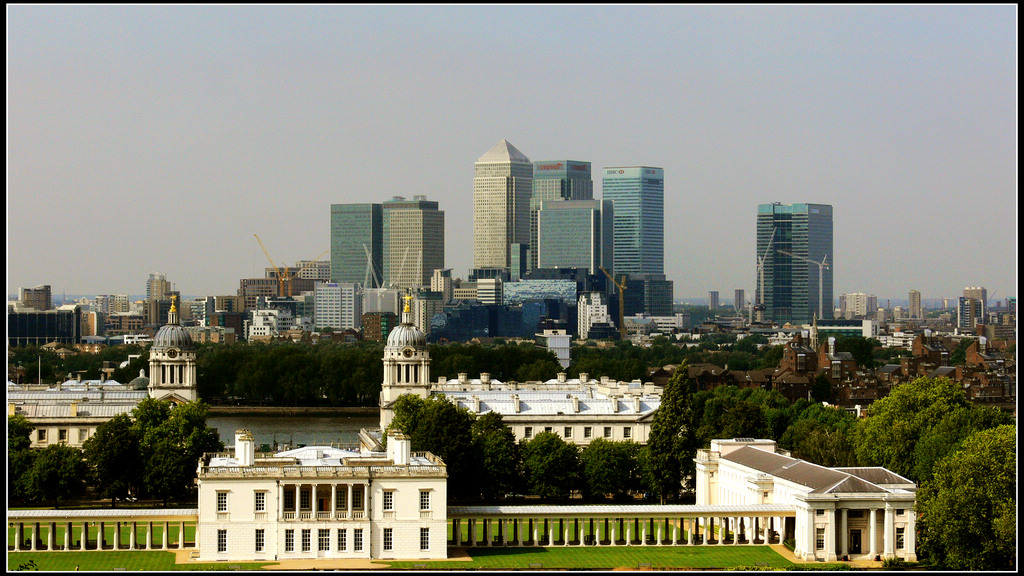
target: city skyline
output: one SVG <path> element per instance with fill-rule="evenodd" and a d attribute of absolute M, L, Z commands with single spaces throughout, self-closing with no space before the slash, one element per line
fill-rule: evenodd
<path fill-rule="evenodd" d="M 160 270 L 181 294 L 235 294 L 240 278 L 261 277 L 267 263 L 253 235 L 258 234 L 279 264 L 309 259 L 330 247 L 330 205 L 385 201 L 395 195 L 425 195 L 446 213 L 445 266 L 464 279 L 472 265 L 473 162 L 495 142 L 505 138 L 531 159 L 574 158 L 591 164 L 595 173 L 609 166 L 654 165 L 665 169 L 665 271 L 678 299 L 756 287 L 754 224 L 759 203 L 830 203 L 835 212 L 835 295 L 860 292 L 898 299 L 917 289 L 925 300 L 957 297 L 965 286 L 984 285 L 997 300 L 1016 293 L 1016 6 L 646 7 L 621 6 L 275 7 L 14 6 L 8 8 L 8 291 L 49 283 L 55 294 L 142 294 L 149 271 Z"/>

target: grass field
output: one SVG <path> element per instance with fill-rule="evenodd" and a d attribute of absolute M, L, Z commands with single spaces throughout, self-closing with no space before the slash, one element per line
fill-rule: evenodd
<path fill-rule="evenodd" d="M 87 551 L 84 552 L 8 552 L 8 572 L 17 570 L 23 565 L 34 562 L 34 569 L 44 571 L 102 571 L 106 572 L 123 570 L 127 571 L 220 570 L 256 570 L 267 563 L 213 563 L 201 564 L 195 563 L 177 565 L 174 552 L 150 551 Z"/>
<path fill-rule="evenodd" d="M 755 567 L 760 564 L 776 569 L 788 569 L 795 565 L 766 546 L 719 547 L 714 546 L 674 547 L 592 547 L 556 547 L 546 548 L 471 548 L 467 550 L 473 561 L 443 561 L 389 562 L 390 567 L 407 569 L 416 568 L 458 570 L 463 569 L 599 569 L 608 570 L 622 567 L 635 569 L 642 565 L 649 565 L 651 569 L 668 568 L 693 568 L 697 569 Z"/>

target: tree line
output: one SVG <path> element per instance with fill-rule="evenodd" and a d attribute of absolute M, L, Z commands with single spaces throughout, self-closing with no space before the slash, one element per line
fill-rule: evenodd
<path fill-rule="evenodd" d="M 197 462 L 203 453 L 224 450 L 215 430 L 206 426 L 208 407 L 205 403 L 197 402 L 174 406 L 168 402 L 147 398 L 140 402 L 130 414 L 121 414 L 99 425 L 95 433 L 84 442 L 81 450 L 64 444 L 52 444 L 40 450 L 30 450 L 30 435 L 34 427 L 23 415 L 18 414 L 8 417 L 8 501 L 58 506 L 90 495 L 109 500 L 114 507 L 119 500 L 153 499 L 164 502 L 188 500 L 196 475 Z"/>

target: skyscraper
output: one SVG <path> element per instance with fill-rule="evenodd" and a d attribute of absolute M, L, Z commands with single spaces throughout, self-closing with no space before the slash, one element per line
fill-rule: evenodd
<path fill-rule="evenodd" d="M 166 300 L 171 289 L 171 283 L 167 281 L 166 276 L 162 273 L 150 273 L 146 286 L 147 294 L 147 300 Z"/>
<path fill-rule="evenodd" d="M 333 283 L 345 282 L 377 287 L 383 280 L 383 229 L 382 208 L 381 204 L 364 203 L 360 204 L 331 204 L 331 271 L 330 278 Z M 368 258 L 372 269 L 368 271 Z"/>
<path fill-rule="evenodd" d="M 474 268 L 509 268 L 511 264 L 510 244 L 529 244 L 530 198 L 532 194 L 533 165 L 527 157 L 507 141 L 503 139 L 477 161 L 475 165 L 473 200 L 473 214 Z"/>
<path fill-rule="evenodd" d="M 762 301 L 767 319 L 779 323 L 810 323 L 815 315 L 826 320 L 834 317 L 833 286 L 833 272 L 834 266 L 832 206 L 821 204 L 791 204 L 759 204 L 757 219 L 757 259 L 764 258 Z"/>
<path fill-rule="evenodd" d="M 555 200 L 543 202 L 541 208 L 536 212 L 537 220 L 536 244 L 533 252 L 537 258 L 535 267 L 546 268 L 572 268 L 587 269 L 590 274 L 600 274 L 599 268 L 611 269 L 613 262 L 613 222 L 614 214 L 611 201 L 583 200 Z"/>
<path fill-rule="evenodd" d="M 735 289 L 734 294 L 734 308 L 736 313 L 739 314 L 745 309 L 745 293 L 744 289 Z"/>
<path fill-rule="evenodd" d="M 530 269 L 538 268 L 538 212 L 543 201 L 551 202 L 563 200 L 589 200 L 593 198 L 593 181 L 591 175 L 591 164 L 587 162 L 567 160 L 535 161 L 530 209 L 531 213 L 530 226 Z"/>
<path fill-rule="evenodd" d="M 719 308 L 719 291 L 709 291 L 708 296 L 709 305 L 709 309 L 712 310 Z"/>
<path fill-rule="evenodd" d="M 909 295 L 909 305 L 911 318 L 920 319 L 924 317 L 922 303 L 921 292 L 917 290 L 910 290 Z"/>
<path fill-rule="evenodd" d="M 40 285 L 33 288 L 20 288 L 20 300 L 26 306 L 39 311 L 43 311 L 53 309 L 52 302 L 51 285 Z"/>
<path fill-rule="evenodd" d="M 612 201 L 614 212 L 614 271 L 615 275 L 630 274 L 664 274 L 664 177 L 662 168 L 635 166 L 631 167 L 609 167 L 604 169 L 602 191 L 604 200 Z"/>
<path fill-rule="evenodd" d="M 439 210 L 437 201 L 426 201 L 426 196 L 416 195 L 411 201 L 399 196 L 383 203 L 383 274 L 386 284 L 402 288 L 417 289 L 429 285 L 434 269 L 444 269 L 444 212 Z"/>

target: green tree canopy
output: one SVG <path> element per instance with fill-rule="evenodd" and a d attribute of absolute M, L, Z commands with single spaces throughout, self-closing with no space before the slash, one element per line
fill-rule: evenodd
<path fill-rule="evenodd" d="M 476 482 L 480 495 L 489 500 L 493 500 L 504 494 L 522 490 L 519 446 L 512 431 L 504 422 L 501 414 L 493 411 L 478 416 L 472 424 L 473 451 L 476 464 Z"/>
<path fill-rule="evenodd" d="M 414 395 L 407 394 L 399 397 L 394 404 L 394 417 L 387 429 L 403 431 L 410 438 L 413 451 L 430 451 L 441 458 L 447 466 L 449 498 L 458 499 L 479 494 L 478 479 L 473 477 L 476 470 L 471 431 L 475 416 L 465 408 L 458 408 L 449 397 L 441 395 L 432 396 L 425 400 Z"/>
<path fill-rule="evenodd" d="M 580 487 L 579 462 L 578 448 L 573 444 L 567 443 L 559 436 L 551 432 L 542 432 L 523 444 L 523 467 L 530 493 L 546 498 L 567 498 L 572 492 Z"/>
<path fill-rule="evenodd" d="M 63 444 L 51 444 L 38 453 L 28 474 L 28 489 L 31 496 L 43 502 L 51 502 L 58 508 L 61 502 L 80 497 L 85 491 L 86 465 L 80 450 Z"/>
<path fill-rule="evenodd" d="M 584 481 L 583 486 L 585 495 L 592 498 L 607 495 L 623 495 L 640 488 L 639 452 L 640 446 L 631 441 L 618 442 L 597 438 L 581 451 L 581 462 Z"/>
<path fill-rule="evenodd" d="M 1004 425 L 994 428 L 975 432 L 966 438 L 960 447 L 940 459 L 935 465 L 933 479 L 923 483 L 918 494 L 917 505 L 922 536 L 921 548 L 939 567 L 956 570 L 1016 570 L 1016 426 Z"/>
<path fill-rule="evenodd" d="M 132 491 L 142 485 L 142 458 L 138 431 L 127 414 L 121 414 L 99 425 L 94 434 L 83 443 L 83 454 L 88 466 L 92 483 L 101 497 L 110 499 L 112 507 L 116 506 L 117 498 L 127 498 Z"/>
<path fill-rule="evenodd" d="M 688 363 L 683 361 L 678 367 L 663 389 L 660 405 L 653 416 L 644 458 L 644 483 L 660 497 L 662 504 L 668 499 L 674 499 L 680 490 L 685 471 L 689 471 L 690 465 L 686 460 L 695 456 L 697 447 L 690 421 L 692 417 L 688 399 L 692 386 L 688 379 Z"/>
<path fill-rule="evenodd" d="M 29 497 L 28 481 L 28 473 L 32 468 L 35 457 L 35 453 L 30 449 L 31 441 L 31 433 L 35 428 L 24 415 L 16 414 L 8 417 L 8 498 L 13 499 L 21 499 Z"/>

